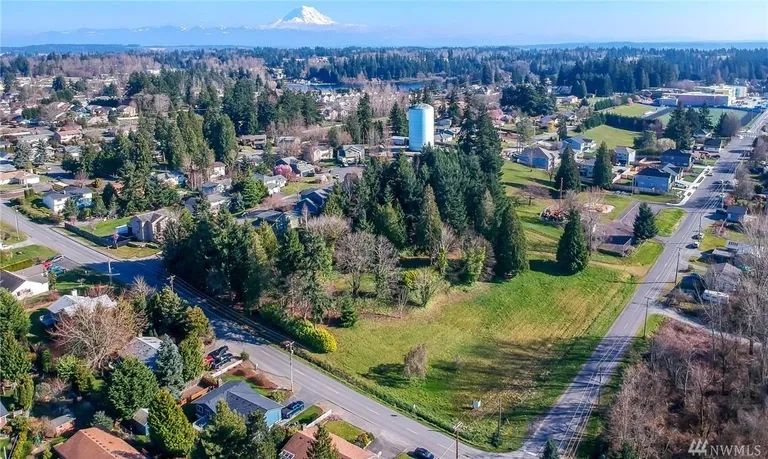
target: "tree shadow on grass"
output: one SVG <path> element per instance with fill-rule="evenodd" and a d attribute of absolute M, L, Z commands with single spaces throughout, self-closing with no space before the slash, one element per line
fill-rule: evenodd
<path fill-rule="evenodd" d="M 404 364 L 388 363 L 390 364 L 380 364 L 370 368 L 369 369 L 368 373 L 364 374 L 363 376 L 374 381 L 381 386 L 396 388 L 400 388 L 408 386 L 410 382 L 404 375 Z"/>
<path fill-rule="evenodd" d="M 529 265 L 531 270 L 536 272 L 540 272 L 548 275 L 555 276 L 566 276 L 571 275 L 565 271 L 558 265 L 556 261 L 550 260 L 544 260 L 538 259 L 536 260 L 530 260 Z"/>

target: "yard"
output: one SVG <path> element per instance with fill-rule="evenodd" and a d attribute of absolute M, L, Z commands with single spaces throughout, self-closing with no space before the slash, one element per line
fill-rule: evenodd
<path fill-rule="evenodd" d="M 300 178 L 296 181 L 288 182 L 285 187 L 283 187 L 280 193 L 286 196 L 289 196 L 310 188 L 316 188 L 320 186 L 320 182 L 319 184 L 316 177 L 306 177 L 304 178 Z"/>
<path fill-rule="evenodd" d="M 115 232 L 115 228 L 128 224 L 132 217 L 129 216 L 120 218 L 108 219 L 101 221 L 93 221 L 83 226 L 83 229 L 92 233 L 97 236 L 104 237 L 113 235 Z"/>
<path fill-rule="evenodd" d="M 22 232 L 16 232 L 15 228 L 11 225 L 7 224 L 3 222 L 0 222 L 0 240 L 3 245 L 10 245 L 18 243 L 23 241 L 27 239 L 27 235 Z"/>
<path fill-rule="evenodd" d="M 351 443 L 354 443 L 356 439 L 367 432 L 343 420 L 338 419 L 326 422 L 324 426 L 328 431 L 346 440 Z"/>
<path fill-rule="evenodd" d="M 90 247 L 98 251 L 110 256 L 121 259 L 133 259 L 144 258 L 156 255 L 160 249 L 149 246 L 134 246 L 126 245 L 117 248 L 111 247 L 104 247 L 66 230 L 60 230 L 58 231 L 83 245 Z"/>
<path fill-rule="evenodd" d="M 605 125 L 601 125 L 583 132 L 583 135 L 588 138 L 593 139 L 598 146 L 601 142 L 605 141 L 609 149 L 613 149 L 617 146 L 632 146 L 634 139 L 640 134 L 636 132 L 627 130 L 619 129 Z"/>
<path fill-rule="evenodd" d="M 455 290 L 438 298 L 427 309 L 415 309 L 406 320 L 378 315 L 365 317 L 353 328 L 333 330 L 339 341 L 339 351 L 331 354 L 315 355 L 316 359 L 346 372 L 355 382 L 381 397 L 402 407 L 413 407 L 420 417 L 446 428 L 457 418 L 466 423 L 465 437 L 475 444 L 491 449 L 489 439 L 496 427 L 498 399 L 503 403 L 503 450 L 519 446 L 531 421 L 545 412 L 557 398 L 626 303 L 635 288 L 631 276 L 617 270 L 593 266 L 578 275 L 562 276 L 551 261 L 538 259 L 531 262 L 531 270 L 507 282 L 480 284 L 465 291 Z M 409 381 L 403 377 L 403 355 L 421 342 L 427 345 L 430 367 L 425 381 Z M 481 400 L 484 406 L 475 412 L 470 409 L 473 400 Z"/>
<path fill-rule="evenodd" d="M 666 208 L 659 211 L 656 215 L 656 223 L 659 235 L 666 237 L 672 236 L 685 215 L 685 210 L 678 208 Z"/>
<path fill-rule="evenodd" d="M 15 249 L 4 251 L 0 251 L 0 268 L 6 269 L 14 271 L 26 268 L 42 262 L 56 255 L 56 252 L 47 247 L 39 245 L 27 245 Z"/>
<path fill-rule="evenodd" d="M 607 113 L 613 113 L 619 115 L 631 117 L 636 117 L 640 118 L 644 117 L 646 113 L 655 111 L 658 107 L 653 106 L 649 105 L 637 104 L 630 105 L 623 105 L 610 108 L 604 111 Z"/>
<path fill-rule="evenodd" d="M 726 113 L 730 115 L 735 115 L 740 121 L 747 113 L 746 111 L 740 110 L 717 108 L 709 108 L 710 116 L 710 120 L 712 121 L 713 125 L 717 124 L 722 114 Z M 659 117 L 659 118 L 665 126 L 671 117 L 671 112 Z"/>

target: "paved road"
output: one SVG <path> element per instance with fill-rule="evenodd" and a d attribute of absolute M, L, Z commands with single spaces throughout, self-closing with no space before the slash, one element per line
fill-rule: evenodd
<path fill-rule="evenodd" d="M 767 111 L 753 122 L 743 139 L 736 138 L 728 144 L 716 165 L 713 176 L 705 178 L 682 207 L 688 212 L 672 237 L 664 238 L 664 250 L 625 308 L 566 390 L 543 420 L 537 423 L 533 433 L 524 443 L 522 450 L 516 453 L 521 457 L 536 457 L 548 438 L 553 438 L 566 455 L 573 455 L 602 385 L 607 382 L 619 363 L 623 354 L 644 323 L 646 305 L 652 305 L 676 277 L 676 271 L 687 266 L 687 260 L 697 251 L 686 248 L 692 241 L 692 236 L 715 221 L 714 210 L 718 207 L 721 188 L 713 185 L 715 181 L 732 179 L 740 154 L 733 152 L 751 144 L 754 136 L 768 119 Z"/>
<path fill-rule="evenodd" d="M 684 207 L 689 212 L 676 234 L 668 240 L 664 251 L 630 302 L 574 380 L 545 418 L 537 424 L 535 429 L 520 451 L 507 454 L 485 453 L 462 444 L 459 449 L 460 456 L 476 458 L 521 457 L 536 456 L 549 436 L 557 439 L 564 450 L 572 448 L 576 435 L 583 425 L 601 383 L 606 381 L 608 373 L 614 369 L 630 340 L 642 324 L 646 298 L 655 299 L 674 275 L 678 248 L 683 248 L 701 225 L 711 224 L 710 213 L 713 206 L 712 198 L 719 193 L 709 188 L 712 181 L 731 177 L 736 154 L 727 153 L 719 163 L 714 177 L 707 178 Z M 350 421 L 371 432 L 378 438 L 373 450 L 383 449 L 383 457 L 392 457 L 394 453 L 423 445 L 441 457 L 453 456 L 453 439 L 444 433 L 419 423 L 361 394 L 310 365 L 296 359 L 294 363 L 294 379 L 297 396 L 311 403 L 319 402 L 349 417 Z M 113 259 L 58 233 L 47 226 L 35 224 L 18 215 L 19 228 L 33 240 L 50 247 L 74 262 L 103 273 L 111 272 L 120 282 L 129 283 L 136 277 L 144 277 L 150 285 L 157 287 L 167 284 L 167 277 L 158 258 L 130 261 Z M 262 328 L 245 326 L 217 311 L 215 303 L 177 280 L 174 286 L 184 298 L 203 307 L 209 316 L 220 338 L 235 350 L 246 349 L 253 362 L 285 384 L 290 372 L 288 353 L 269 343 L 280 339 Z M 0 205 L 0 218 L 15 225 L 16 211 Z M 730 150 L 750 143 L 752 136 L 731 143 Z M 765 123 L 768 113 L 764 113 L 753 125 L 752 131 Z M 681 260 L 688 259 L 688 252 L 682 251 Z"/>

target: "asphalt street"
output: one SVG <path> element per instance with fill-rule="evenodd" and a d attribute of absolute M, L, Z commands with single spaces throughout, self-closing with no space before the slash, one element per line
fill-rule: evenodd
<path fill-rule="evenodd" d="M 683 207 L 688 213 L 674 236 L 666 239 L 664 251 L 602 341 L 549 413 L 539 421 L 521 450 L 506 454 L 485 453 L 462 444 L 458 447 L 460 457 L 535 457 L 549 437 L 555 438 L 565 452 L 573 450 L 601 386 L 615 369 L 631 339 L 642 326 L 647 299 L 653 302 L 674 277 L 679 249 L 683 250 L 680 257 L 683 262 L 690 256 L 685 248 L 700 225 L 706 226 L 713 222 L 714 198 L 721 192 L 711 187 L 713 181 L 731 178 L 738 154 L 730 152 L 751 143 L 753 136 L 747 135 L 742 139 L 731 142 L 716 167 L 714 176 L 706 178 Z M 333 409 L 351 422 L 374 434 L 377 439 L 372 449 L 386 457 L 392 457 L 398 452 L 424 446 L 440 457 L 454 457 L 454 440 L 448 434 L 420 423 L 362 394 L 300 359 L 293 359 L 293 376 L 297 398 Z M 53 249 L 74 262 L 103 273 L 110 273 L 122 283 L 130 283 L 135 277 L 142 277 L 155 288 L 168 284 L 168 278 L 159 259 L 155 257 L 141 260 L 116 260 L 59 233 L 48 226 L 35 224 L 8 207 L 0 206 L 0 219 L 16 225 L 33 240 Z M 203 307 L 210 318 L 220 340 L 236 351 L 246 350 L 255 364 L 287 387 L 290 373 L 289 353 L 272 343 L 282 341 L 280 336 L 254 323 L 243 325 L 242 321 L 234 320 L 213 301 L 177 279 L 173 285 L 184 299 Z M 768 116 L 766 111 L 749 128 L 752 134 L 765 123 Z"/>

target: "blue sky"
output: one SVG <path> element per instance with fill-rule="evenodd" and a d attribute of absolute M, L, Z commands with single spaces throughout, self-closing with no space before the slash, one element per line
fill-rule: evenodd
<path fill-rule="evenodd" d="M 442 41 L 455 36 L 458 42 L 475 41 L 479 44 L 519 44 L 609 41 L 768 41 L 768 1 L 721 0 L 717 2 L 696 0 L 588 1 L 513 0 L 501 1 L 446 0 L 440 1 L 347 1 L 319 0 L 304 3 L 315 7 L 338 22 L 365 25 L 371 33 L 379 30 L 401 34 L 405 42 L 411 37 L 420 42 L 428 36 Z M 9 36 L 52 31 L 68 31 L 83 28 L 134 28 L 146 26 L 255 26 L 270 23 L 302 3 L 291 1 L 220 1 L 191 0 L 159 1 L 108 0 L 69 1 L 1 0 L 0 12 L 3 35 Z"/>

